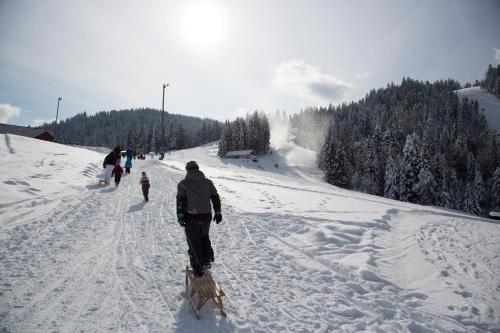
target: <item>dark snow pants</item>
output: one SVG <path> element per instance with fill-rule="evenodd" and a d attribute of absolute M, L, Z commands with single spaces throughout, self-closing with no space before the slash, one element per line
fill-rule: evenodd
<path fill-rule="evenodd" d="M 149 189 L 150 185 L 148 184 L 146 185 L 142 185 L 142 190 L 144 198 L 147 201 L 149 201 L 148 194 L 149 196 Z"/>
<path fill-rule="evenodd" d="M 201 275 L 203 271 L 203 265 L 214 261 L 214 254 L 209 237 L 210 224 L 212 217 L 210 213 L 205 214 L 188 214 L 186 222 L 185 230 L 189 249 L 188 252 L 190 259 L 190 263 L 196 275 Z"/>
<path fill-rule="evenodd" d="M 120 173 L 116 173 L 114 174 L 115 180 L 115 185 L 118 185 L 120 183 L 121 175 Z"/>

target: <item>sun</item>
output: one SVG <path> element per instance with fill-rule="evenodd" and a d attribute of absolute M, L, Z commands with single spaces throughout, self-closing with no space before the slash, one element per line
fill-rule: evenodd
<path fill-rule="evenodd" d="M 185 8 L 180 20 L 180 26 L 181 38 L 192 47 L 198 49 L 208 49 L 216 46 L 225 40 L 228 34 L 228 17 L 225 8 L 215 3 L 206 1 L 193 4 Z"/>

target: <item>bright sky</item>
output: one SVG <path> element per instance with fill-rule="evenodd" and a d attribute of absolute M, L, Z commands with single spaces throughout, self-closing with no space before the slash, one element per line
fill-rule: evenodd
<path fill-rule="evenodd" d="M 55 118 L 57 99 L 61 95 L 60 120 L 84 111 L 92 113 L 102 110 L 144 107 L 161 109 L 162 83 L 169 83 L 166 92 L 165 107 L 168 112 L 225 120 L 253 110 L 298 112 L 304 106 L 335 104 L 361 98 L 372 88 L 384 87 L 390 80 L 398 84 L 405 75 L 425 81 L 451 77 L 463 83 L 482 78 L 488 64 L 500 63 L 500 0 L 471 1 L 459 0 L 370 1 L 296 0 L 161 1 L 95 0 L 78 1 L 54 0 L 0 0 L 0 121 L 16 124 L 35 124 Z"/>

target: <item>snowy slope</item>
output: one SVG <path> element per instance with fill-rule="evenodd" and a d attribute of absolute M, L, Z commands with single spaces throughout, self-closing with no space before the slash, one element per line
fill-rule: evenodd
<path fill-rule="evenodd" d="M 48 197 L 52 193 L 56 193 L 62 190 L 67 191 L 73 186 L 80 186 L 90 181 L 94 182 L 95 173 L 102 163 L 102 154 L 94 153 L 84 149 L 68 149 L 67 146 L 24 137 L 6 134 L 0 134 L 0 156 L 1 160 L 0 185 L 0 205 L 26 199 L 32 199 L 43 195 Z"/>
<path fill-rule="evenodd" d="M 2 179 L 24 179 L 36 171 L 48 178 L 83 176 L 54 192 L 48 188 L 36 197 L 26 197 L 21 186 L 0 183 L 2 192 L 9 185 L 12 196 L 17 192 L 23 199 L 0 199 L 0 331 L 19 332 L 343 332 L 500 332 L 500 248 L 500 225 L 487 220 L 452 211 L 409 204 L 335 188 L 321 181 L 319 172 L 299 154 L 293 144 L 285 144 L 259 162 L 218 160 L 215 145 L 174 152 L 163 161 L 154 160 L 135 161 L 131 175 L 124 177 L 119 187 L 101 188 L 87 184 L 98 172 L 95 152 L 85 151 L 86 162 L 74 161 L 82 150 L 9 135 L 0 149 L 2 160 L 11 160 L 9 167 L 0 164 Z M 216 257 L 213 273 L 226 293 L 227 318 L 221 317 L 210 303 L 202 309 L 202 320 L 196 320 L 188 303 L 183 297 L 183 270 L 187 260 L 185 236 L 175 220 L 175 194 L 177 182 L 185 176 L 184 165 L 187 160 L 197 160 L 205 174 L 213 180 L 222 197 L 224 221 L 210 229 Z M 151 179 L 150 203 L 144 204 L 138 182 L 140 171 L 146 171 Z M 57 163 L 69 166 L 61 170 L 49 163 L 33 168 L 31 162 L 65 157 Z M 90 179 L 84 175 L 88 170 L 94 170 Z"/>
<path fill-rule="evenodd" d="M 496 132 L 500 132 L 500 99 L 494 95 L 486 91 L 486 89 L 479 87 L 473 87 L 461 89 L 456 91 L 457 95 L 461 98 L 466 97 L 478 101 L 480 110 L 484 109 L 484 114 L 488 122 L 488 127 Z"/>

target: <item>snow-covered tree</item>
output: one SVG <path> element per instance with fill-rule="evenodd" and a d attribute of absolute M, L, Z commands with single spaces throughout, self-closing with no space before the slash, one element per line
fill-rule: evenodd
<path fill-rule="evenodd" d="M 252 115 L 247 115 L 246 119 L 238 118 L 232 122 L 226 121 L 220 137 L 218 155 L 222 157 L 229 151 L 236 150 L 243 150 L 252 149 L 258 155 L 269 153 L 270 137 L 270 130 L 268 121 L 265 115 L 255 111 Z"/>
<path fill-rule="evenodd" d="M 415 186 L 418 182 L 418 174 L 420 170 L 420 162 L 418 150 L 419 140 L 417 133 L 412 134 L 407 136 L 406 143 L 403 150 L 403 156 L 401 164 L 400 181 L 400 199 L 404 201 L 415 202 L 417 198 L 417 194 L 415 191 Z"/>
<path fill-rule="evenodd" d="M 385 171 L 384 180 L 384 197 L 392 199 L 398 199 L 399 195 L 399 187 L 400 189 L 399 183 L 398 166 L 396 162 L 392 156 L 390 156 L 386 164 Z"/>
<path fill-rule="evenodd" d="M 500 166 L 495 169 L 495 170 L 492 181 L 492 188 L 491 192 L 492 200 L 492 207 L 495 209 L 500 209 Z"/>
<path fill-rule="evenodd" d="M 418 176 L 418 182 L 414 186 L 413 192 L 416 193 L 417 201 L 418 203 L 426 205 L 432 204 L 435 200 L 436 196 L 435 189 L 436 185 L 435 182 L 434 177 L 427 167 L 425 166 L 420 169 Z"/>
<path fill-rule="evenodd" d="M 228 120 L 226 122 L 223 129 L 221 137 L 219 141 L 218 152 L 218 156 L 223 157 L 224 157 L 226 153 L 230 150 L 230 143 L 232 140 L 232 133 L 231 126 Z"/>

